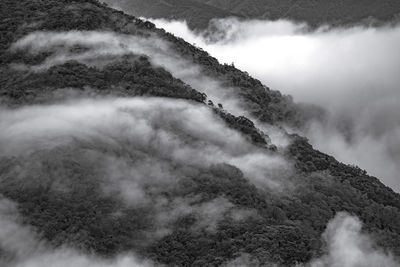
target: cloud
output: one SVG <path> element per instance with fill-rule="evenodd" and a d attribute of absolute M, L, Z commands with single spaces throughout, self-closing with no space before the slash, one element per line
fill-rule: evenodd
<path fill-rule="evenodd" d="M 311 32 L 305 24 L 295 24 L 289 21 L 267 21 L 255 20 L 239 21 L 234 19 L 214 20 L 208 32 L 196 34 L 189 30 L 185 23 L 176 21 L 154 20 L 157 26 L 165 29 L 204 49 L 224 63 L 234 62 L 237 67 L 248 72 L 272 88 L 293 96 L 296 101 L 309 103 L 324 107 L 329 112 L 325 120 L 313 121 L 303 132 L 316 147 L 344 162 L 356 164 L 382 179 L 388 185 L 398 191 L 400 187 L 399 175 L 400 167 L 398 163 L 400 158 L 400 109 L 400 77 L 398 73 L 400 66 L 400 56 L 398 49 L 400 42 L 400 26 L 336 28 L 324 27 Z"/>
<path fill-rule="evenodd" d="M 245 136 L 230 128 L 208 106 L 181 100 L 158 98 L 138 98 L 77 99 L 61 104 L 35 105 L 14 109 L 3 109 L 0 113 L 0 167 L 1 171 L 0 182 L 5 189 L 16 185 L 20 188 L 46 188 L 60 194 L 68 194 L 79 188 L 96 185 L 103 196 L 121 201 L 121 211 L 115 209 L 115 214 L 123 212 L 123 207 L 144 210 L 151 218 L 152 225 L 144 230 L 145 237 L 143 243 L 148 244 L 170 233 L 177 219 L 190 215 L 195 218 L 194 230 L 215 231 L 220 221 L 225 219 L 239 221 L 256 215 L 255 211 L 236 206 L 223 195 L 203 199 L 202 192 L 187 195 L 188 187 L 182 188 L 185 183 L 192 183 L 191 179 L 207 175 L 210 170 L 219 164 L 229 164 L 238 167 L 247 179 L 261 190 L 281 190 L 286 187 L 285 177 L 291 175 L 291 165 L 279 155 L 253 145 Z"/>
<path fill-rule="evenodd" d="M 21 69 L 29 69 L 35 71 L 44 71 L 55 65 L 64 63 L 70 60 L 75 60 L 91 66 L 99 67 L 119 56 L 135 54 L 136 55 L 147 55 L 154 66 L 165 68 L 168 71 L 176 78 L 180 79 L 185 83 L 200 92 L 207 93 L 208 99 L 216 103 L 223 103 L 224 109 L 237 116 L 243 115 L 248 117 L 254 121 L 260 129 L 264 131 L 270 135 L 274 144 L 278 146 L 285 146 L 288 142 L 287 138 L 281 131 L 270 125 L 262 124 L 247 111 L 246 106 L 239 100 L 237 89 L 223 85 L 221 81 L 204 73 L 201 67 L 193 63 L 179 54 L 171 48 L 174 44 L 164 40 L 153 34 L 146 36 L 141 36 L 118 34 L 110 32 L 82 31 L 72 31 L 68 32 L 38 32 L 32 33 L 15 42 L 11 47 L 11 51 L 18 52 L 24 51 L 33 54 L 37 54 L 47 51 L 53 51 L 53 54 L 49 56 L 42 62 L 38 65 L 32 66 L 20 65 L 13 65 L 14 68 Z M 77 46 L 85 49 L 79 50 L 75 49 Z"/>
<path fill-rule="evenodd" d="M 17 110 L 3 109 L 0 115 L 0 134 L 1 156 L 9 156 L 28 155 L 41 149 L 51 149 L 68 144 L 77 140 L 95 146 L 109 146 L 122 150 L 118 153 L 130 151 L 150 157 L 138 157 L 140 162 L 134 170 L 137 177 L 145 177 L 154 174 L 154 179 L 161 173 L 168 177 L 168 161 L 202 167 L 220 163 L 227 163 L 240 167 L 252 181 L 259 184 L 268 183 L 269 168 L 275 169 L 288 168 L 287 163 L 277 155 L 273 155 L 253 145 L 241 134 L 227 127 L 208 106 L 183 101 L 159 98 L 133 98 L 130 99 L 84 100 L 58 105 L 34 106 L 22 108 Z M 115 162 L 109 158 L 114 168 L 123 170 L 132 163 L 119 159 Z M 160 162 L 166 161 L 166 166 L 160 165 L 153 165 L 153 158 Z M 128 173 L 121 173 L 120 176 L 130 175 Z"/>
<path fill-rule="evenodd" d="M 0 194 L 0 251 L 7 253 L 12 253 L 15 257 L 20 258 L 27 254 L 32 253 L 36 248 L 39 242 L 35 238 L 32 234 L 29 228 L 21 226 L 18 222 L 19 217 L 16 208 L 16 204 L 4 198 Z M 2 259 L 0 257 L 0 264 Z"/>
<path fill-rule="evenodd" d="M 165 235 L 176 218 L 186 215 L 194 215 L 197 220 L 194 226 L 207 231 L 214 231 L 222 219 L 242 220 L 248 216 L 255 216 L 254 211 L 238 208 L 223 196 L 199 203 L 200 196 L 168 198 L 162 196 L 154 197 L 158 193 L 174 188 L 178 181 L 197 169 L 205 169 L 218 163 L 229 163 L 241 169 L 247 178 L 260 188 L 280 186 L 290 165 L 281 158 L 256 147 L 240 134 L 230 129 L 206 106 L 185 101 L 157 98 L 110 99 L 82 100 L 55 105 L 39 105 L 15 109 L 2 109 L 0 115 L 0 156 L 4 158 L 16 158 L 29 159 L 17 166 L 15 178 L 26 183 L 30 175 L 41 177 L 33 159 L 38 160 L 49 151 L 56 151 L 47 155 L 54 161 L 73 155 L 83 164 L 96 166 L 102 175 L 97 177 L 104 186 L 102 193 L 112 195 L 117 194 L 125 203 L 135 206 L 155 206 L 158 233 L 151 233 L 158 237 Z M 182 59 L 169 63 L 171 56 L 165 57 L 169 50 L 162 42 L 158 44 L 152 39 L 135 40 L 131 37 L 106 33 L 90 32 L 88 40 L 78 32 L 66 33 L 37 33 L 27 37 L 16 44 L 16 48 L 39 52 L 53 46 L 66 46 L 65 50 L 57 48 L 57 52 L 35 70 L 38 70 L 73 59 L 91 64 L 99 51 L 104 51 L 105 56 L 138 53 L 150 54 L 154 64 L 162 66 L 195 86 L 216 85 L 208 89 L 214 97 L 218 97 L 219 83 L 208 77 L 203 79 L 196 77 L 202 70 Z M 108 261 L 67 248 L 55 250 L 33 244 L 38 244 L 37 238 L 10 218 L 4 232 L 0 232 L 0 245 L 19 253 L 14 266 L 42 266 L 45 262 L 58 266 L 66 266 L 72 262 L 75 266 L 150 266 L 154 263 L 123 255 Z M 369 239 L 360 233 L 361 225 L 356 218 L 340 215 L 329 224 L 324 236 L 330 252 L 311 263 L 317 266 L 340 263 L 344 266 L 362 266 L 364 257 L 371 262 L 381 261 L 389 265 L 395 263 L 390 257 L 375 249 Z M 70 53 L 68 49 L 77 44 L 89 45 L 90 49 L 80 54 Z M 253 260 L 245 255 L 231 262 L 239 266 Z M 17 234 L 9 241 L 10 231 L 18 232 L 28 237 L 28 242 L 22 243 Z M 56 190 L 68 190 L 68 186 L 63 186 L 63 181 L 54 184 Z M 240 110 L 240 104 L 233 102 L 230 108 Z M 39 43 L 42 37 L 48 38 L 48 43 Z M 32 247 L 40 247 L 39 251 L 31 251 Z M 237 37 L 229 37 L 229 42 L 235 41 Z M 340 132 L 333 137 L 340 137 L 344 134 Z M 188 66 L 183 72 L 181 66 Z M 41 183 L 40 178 L 33 183 Z M 131 49 L 128 45 L 137 46 Z M 232 101 L 237 101 L 233 95 Z"/>
<path fill-rule="evenodd" d="M 162 266 L 153 263 L 150 261 L 143 261 L 135 258 L 131 256 L 120 256 L 115 259 L 111 260 L 105 260 L 101 259 L 91 256 L 81 254 L 73 250 L 63 249 L 65 250 L 58 250 L 37 255 L 33 255 L 27 258 L 28 259 L 21 260 L 11 264 L 10 267 L 39 267 L 43 266 L 60 267 L 76 266 L 77 267 L 85 267 L 89 266 L 96 267 L 143 267 Z"/>
<path fill-rule="evenodd" d="M 121 203 L 111 216 L 119 216 L 126 208 L 143 209 L 151 216 L 151 227 L 144 229 L 144 240 L 138 239 L 144 246 L 171 233 L 177 220 L 189 216 L 195 220 L 190 230 L 214 232 L 222 220 L 240 221 L 257 215 L 256 211 L 234 205 L 224 195 L 204 197 L 201 192 L 188 194 L 182 184 L 190 183 L 191 176 L 199 178 L 199 174 L 209 175 L 210 169 L 225 163 L 234 165 L 242 170 L 246 178 L 260 189 L 278 189 L 284 186 L 282 180 L 290 169 L 289 163 L 279 156 L 253 145 L 245 136 L 230 128 L 208 106 L 187 101 L 159 98 L 136 98 L 77 99 L 59 104 L 35 105 L 9 109 L 4 107 L 0 113 L 0 183 L 6 191 L 15 188 L 45 188 L 63 197 L 90 185 L 92 193 L 115 199 Z M 117 255 L 115 259 L 105 260 L 68 247 L 55 249 L 48 245 L 29 227 L 21 226 L 15 205 L 10 202 L 0 204 L 0 245 L 13 256 L 8 266 L 40 266 L 47 264 L 58 267 L 70 265 L 79 266 L 152 266 L 152 264 L 129 255 Z M 4 213 L 12 211 L 12 216 L 6 217 Z M 101 190 L 93 189 L 93 184 L 98 185 Z"/>
<path fill-rule="evenodd" d="M 76 60 L 84 63 L 98 66 L 102 59 L 125 55 L 130 54 L 147 55 L 151 61 L 156 66 L 160 66 L 172 73 L 174 77 L 179 78 L 199 91 L 205 93 L 216 103 L 224 102 L 224 105 L 232 112 L 242 115 L 245 111 L 239 107 L 236 98 L 230 97 L 233 89 L 222 86 L 218 81 L 204 74 L 198 66 L 190 62 L 170 49 L 172 44 L 159 38 L 155 35 L 151 35 L 147 37 L 130 35 L 118 34 L 110 32 L 80 31 L 71 31 L 69 32 L 38 32 L 27 35 L 12 45 L 11 51 L 25 51 L 32 54 L 37 54 L 46 51 L 54 51 L 54 53 L 38 65 L 30 67 L 36 71 L 42 71 L 47 69 L 52 66 L 64 63 L 70 60 Z M 86 48 L 82 51 L 76 51 L 71 48 L 78 46 Z M 28 66 L 17 66 L 20 68 L 25 68 Z"/>
<path fill-rule="evenodd" d="M 311 262 L 309 266 L 316 267 L 328 266 L 333 267 L 367 267 L 372 266 L 392 267 L 399 266 L 400 263 L 395 261 L 393 257 L 382 250 L 376 247 L 370 237 L 361 232 L 362 224 L 358 218 L 345 213 L 338 213 L 329 223 L 323 235 L 323 239 L 327 246 L 327 254 Z"/>
<path fill-rule="evenodd" d="M 218 197 L 206 202 L 200 200 L 202 196 L 198 195 L 194 197 L 180 198 L 175 198 L 171 204 L 162 206 L 161 204 L 158 208 L 159 211 L 156 219 L 159 225 L 163 225 L 163 227 L 159 233 L 164 234 L 169 231 L 168 226 L 169 224 L 173 223 L 176 218 L 193 215 L 197 222 L 192 226 L 192 230 L 203 230 L 213 233 L 217 231 L 219 222 L 226 219 L 238 222 L 242 221 L 250 217 L 257 217 L 257 211 L 252 209 L 246 209 L 237 207 L 223 196 Z"/>
<path fill-rule="evenodd" d="M 130 253 L 130 255 L 121 255 L 109 260 L 99 258 L 95 256 L 81 253 L 67 247 L 55 249 L 50 248 L 46 242 L 42 241 L 32 228 L 21 223 L 21 219 L 17 211 L 16 204 L 6 199 L 0 198 L 0 250 L 3 252 L 0 258 L 0 265 L 10 267 L 38 267 L 42 266 L 63 267 L 71 266 L 82 267 L 90 266 L 97 267 L 146 267 L 157 266 L 153 262 L 146 260 L 142 260 Z"/>

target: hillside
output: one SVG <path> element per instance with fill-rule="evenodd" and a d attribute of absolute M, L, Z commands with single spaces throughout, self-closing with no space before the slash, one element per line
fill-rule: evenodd
<path fill-rule="evenodd" d="M 106 0 L 105 2 L 120 8 L 125 11 L 134 15 L 141 14 L 146 17 L 151 18 L 185 19 L 192 28 L 203 28 L 207 27 L 208 21 L 213 18 L 223 18 L 229 16 L 233 16 L 242 17 L 250 19 L 267 19 L 271 20 L 288 19 L 299 22 L 305 22 L 314 27 L 320 26 L 326 24 L 339 26 L 363 23 L 383 23 L 398 20 L 400 12 L 400 3 L 395 0 L 374 1 L 356 0 L 347 0 L 333 1 L 325 0 L 321 1 L 309 0 L 247 0 L 243 1 L 229 0 L 196 0 L 197 3 L 192 5 L 187 1 L 173 1 L 174 8 L 169 8 L 165 6 L 168 1 L 153 1 L 150 5 L 148 1 L 138 0 L 111 1 Z M 200 4 L 208 8 L 193 8 L 194 6 L 198 7 Z"/>
<path fill-rule="evenodd" d="M 354 0 L 331 1 L 325 0 L 321 1 L 307 0 L 295 1 L 297 0 L 271 0 L 267 1 L 255 0 L 237 1 L 215 0 L 200 0 L 200 1 L 227 11 L 238 14 L 250 18 L 258 18 L 275 20 L 284 18 L 302 22 L 306 22 L 313 26 L 318 26 L 323 24 L 338 25 L 359 23 L 363 21 L 374 20 L 382 22 L 389 22 L 396 18 L 400 12 L 400 3 L 394 0 L 376 1 Z"/>
<path fill-rule="evenodd" d="M 150 1 L 136 0 L 124 0 L 120 1 L 104 1 L 111 7 L 113 7 L 135 16 L 142 17 L 163 18 L 179 20 L 187 20 L 195 28 L 203 28 L 207 26 L 209 21 L 214 18 L 226 18 L 234 15 L 234 14 L 223 9 L 219 9 L 214 5 L 209 5 L 196 0 L 159 0 L 148 2 Z"/>
<path fill-rule="evenodd" d="M 94 0 L 5 0 L 0 3 L 1 38 L 0 43 L 0 216 L 0 262 L 4 266 L 17 266 L 33 253 L 33 258 L 66 247 L 107 260 L 124 254 L 136 255 L 157 265 L 186 266 L 219 266 L 246 255 L 254 266 L 276 263 L 285 266 L 306 263 L 324 256 L 328 245 L 322 237 L 330 221 L 341 211 L 356 216 L 363 222 L 362 232 L 371 236 L 378 246 L 400 258 L 400 196 L 361 169 L 338 162 L 332 157 L 317 151 L 301 136 L 287 134 L 280 126 L 284 124 L 302 124 L 311 108 L 296 104 L 291 98 L 269 88 L 231 65 L 223 65 L 203 51 L 146 22 L 108 7 Z M 25 248 L 26 241 L 15 241 L 28 228 L 30 233 L 22 236 L 35 244 Z M 7 235 L 9 229 L 17 231 Z"/>

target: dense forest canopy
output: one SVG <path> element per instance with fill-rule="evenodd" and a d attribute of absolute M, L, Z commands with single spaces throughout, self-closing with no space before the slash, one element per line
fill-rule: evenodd
<path fill-rule="evenodd" d="M 337 233 L 344 233 L 356 238 L 345 243 L 360 252 L 362 262 L 372 264 L 379 262 L 394 267 L 400 255 L 400 196 L 358 167 L 343 164 L 313 148 L 304 137 L 286 133 L 281 126 L 285 124 L 298 125 L 305 121 L 305 107 L 294 102 L 292 98 L 273 90 L 231 65 L 223 65 L 203 51 L 145 21 L 112 9 L 94 0 L 5 0 L 0 3 L 0 104 L 0 216 L 0 263 L 10 266 L 54 258 L 68 260 L 86 266 L 91 263 L 90 254 L 106 262 L 122 255 L 137 257 L 141 265 L 206 266 L 245 264 L 255 266 L 273 264 L 292 266 L 296 264 L 329 264 L 340 259 L 332 248 L 338 242 Z M 359 247 L 360 240 L 367 240 L 366 235 L 373 239 L 369 248 Z M 21 233 L 30 241 L 23 243 Z"/>
<path fill-rule="evenodd" d="M 191 28 L 198 29 L 202 29 L 207 28 L 209 22 L 214 19 L 231 17 L 251 19 L 265 19 L 272 20 L 287 19 L 308 24 L 312 27 L 318 27 L 326 24 L 333 26 L 345 26 L 357 24 L 378 24 L 398 21 L 400 12 L 400 5 L 398 1 L 394 0 L 383 0 L 379 1 L 367 0 L 343 0 L 339 1 L 323 0 L 243 0 L 193 0 L 189 1 L 179 0 L 156 0 L 150 2 L 143 0 L 102 0 L 112 7 L 124 10 L 132 15 L 151 18 L 161 18 L 179 20 L 186 20 Z"/>

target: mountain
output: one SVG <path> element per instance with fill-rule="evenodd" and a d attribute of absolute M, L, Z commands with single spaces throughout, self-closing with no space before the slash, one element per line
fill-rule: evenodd
<path fill-rule="evenodd" d="M 378 2 L 374 1 L 354 0 L 329 1 L 327 0 L 320 1 L 308 0 L 278 0 L 265 1 L 257 0 L 235 1 L 217 0 L 201 1 L 213 6 L 250 18 L 256 18 L 277 20 L 283 18 L 301 22 L 306 22 L 313 26 L 318 26 L 322 24 L 338 25 L 358 23 L 363 21 L 371 19 L 385 22 L 393 20 L 400 12 L 400 4 L 398 1 L 388 0 Z"/>
<path fill-rule="evenodd" d="M 134 255 L 143 260 L 143 265 L 200 266 L 232 265 L 239 260 L 246 260 L 245 265 L 258 266 L 273 264 L 288 266 L 318 262 L 328 264 L 347 259 L 336 256 L 338 240 L 345 235 L 342 250 L 353 244 L 360 258 L 372 265 L 378 261 L 394 265 L 400 254 L 400 195 L 357 167 L 344 164 L 314 149 L 304 137 L 286 132 L 281 126 L 302 124 L 309 114 L 318 110 L 298 104 L 291 98 L 269 88 L 232 65 L 223 65 L 203 51 L 145 21 L 108 7 L 94 0 L 5 0 L 0 3 L 1 38 L 0 43 L 0 263 L 4 266 L 35 266 L 63 261 L 61 266 L 121 266 L 115 258 Z M 382 258 L 384 253 L 374 248 L 392 252 L 392 258 Z M 370 247 L 368 238 L 355 239 L 365 234 L 375 241 Z"/>
<path fill-rule="evenodd" d="M 400 12 L 400 3 L 395 0 L 374 1 L 356 0 L 347 0 L 333 1 L 325 0 L 321 1 L 309 0 L 247 0 L 243 1 L 217 0 L 199 0 L 190 2 L 198 2 L 192 6 L 186 1 L 173 1 L 174 8 L 166 8 L 167 1 L 152 1 L 151 5 L 147 1 L 139 0 L 126 0 L 122 1 L 104 1 L 113 6 L 118 7 L 127 12 L 135 15 L 140 14 L 145 14 L 141 16 L 152 18 L 185 19 L 192 28 L 202 28 L 207 27 L 208 21 L 213 18 L 223 18 L 229 16 L 237 16 L 249 19 L 267 19 L 271 20 L 288 19 L 300 22 L 305 22 L 314 27 L 320 26 L 325 24 L 338 26 L 365 23 L 383 23 L 398 20 Z M 196 8 L 203 4 L 206 8 Z M 210 12 L 213 6 L 216 11 Z"/>
<path fill-rule="evenodd" d="M 241 16 L 219 8 L 214 5 L 210 5 L 194 0 L 159 0 L 148 2 L 150 1 L 136 0 L 124 0 L 122 1 L 105 1 L 109 6 L 123 10 L 128 13 L 140 17 L 162 18 L 180 20 L 186 20 L 190 21 L 191 25 L 196 28 L 203 28 L 207 26 L 209 21 L 214 18 L 224 18 L 234 16 Z"/>

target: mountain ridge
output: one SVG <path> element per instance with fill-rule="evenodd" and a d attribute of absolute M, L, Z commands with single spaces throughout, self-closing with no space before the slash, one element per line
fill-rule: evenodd
<path fill-rule="evenodd" d="M 193 22 L 193 26 L 198 27 L 203 27 L 208 24 L 209 21 L 214 18 L 223 18 L 233 16 L 241 17 L 241 16 L 224 10 L 214 6 L 194 0 L 187 1 L 177 0 L 165 0 L 155 1 L 151 3 L 144 1 L 122 1 L 118 3 L 112 1 L 106 2 L 110 6 L 119 9 L 128 10 L 132 15 L 140 17 L 150 17 L 172 19 L 176 19 L 180 20 L 185 19 Z M 196 21 L 190 19 L 191 15 L 196 13 Z"/>
<path fill-rule="evenodd" d="M 348 0 L 342 1 L 321 1 L 305 0 L 297 1 L 291 0 L 279 1 L 273 0 L 263 1 L 255 0 L 237 1 L 215 0 L 196 0 L 197 3 L 206 4 L 218 10 L 222 10 L 226 13 L 215 15 L 207 9 L 199 9 L 194 12 L 184 8 L 184 4 L 175 1 L 175 10 L 163 9 L 152 9 L 145 1 L 141 0 L 109 1 L 104 2 L 133 14 L 143 14 L 143 16 L 150 18 L 160 18 L 180 20 L 186 20 L 191 28 L 196 29 L 206 29 L 210 20 L 229 17 L 236 17 L 250 19 L 277 20 L 282 19 L 286 19 L 301 23 L 307 23 L 310 27 L 315 28 L 326 25 L 333 26 L 349 26 L 359 24 L 382 24 L 394 22 L 398 22 L 400 11 L 400 5 L 398 1 L 390 0 L 381 1 L 378 3 L 371 1 Z M 164 1 L 158 0 L 157 4 Z"/>
<path fill-rule="evenodd" d="M 204 108 L 226 123 L 233 131 L 238 131 L 258 149 L 270 156 L 283 156 L 295 166 L 295 173 L 284 179 L 298 186 L 288 194 L 280 194 L 270 189 L 262 190 L 253 184 L 244 171 L 232 164 L 214 164 L 207 167 L 185 166 L 173 161 L 173 166 L 183 178 L 176 187 L 148 193 L 161 195 L 173 203 L 176 199 L 189 199 L 189 206 L 198 207 L 205 203 L 220 203 L 222 198 L 238 209 L 255 211 L 257 215 L 236 221 L 227 216 L 217 223 L 216 231 L 196 230 L 199 223 L 195 213 L 189 213 L 172 222 L 172 230 L 160 239 L 146 244 L 146 234 L 152 230 L 156 207 L 146 205 L 132 208 L 112 195 L 106 195 L 101 191 L 102 173 L 97 172 L 99 165 L 96 161 L 107 162 L 103 155 L 111 155 L 117 159 L 128 153 L 131 165 L 143 153 L 153 155 L 156 151 L 143 149 L 139 144 L 130 149 L 105 143 L 94 144 L 84 139 L 73 140 L 71 144 L 18 157 L 2 156 L 0 160 L 1 194 L 16 203 L 25 224 L 33 226 L 43 239 L 54 247 L 69 244 L 82 250 L 109 257 L 132 250 L 161 264 L 182 266 L 189 265 L 220 265 L 235 258 L 241 253 L 249 253 L 261 262 L 270 261 L 285 265 L 307 262 L 323 253 L 323 245 L 320 237 L 327 223 L 337 212 L 345 211 L 360 217 L 367 231 L 373 233 L 379 245 L 399 256 L 400 227 L 396 222 L 400 217 L 400 196 L 361 169 L 337 162 L 334 158 L 313 149 L 304 137 L 288 135 L 292 143 L 286 148 L 274 148 L 267 134 L 262 133 L 251 120 L 231 114 L 222 108 L 207 102 L 207 96 L 153 62 L 152 55 L 135 54 L 95 56 L 95 64 L 82 56 L 93 48 L 83 43 L 69 45 L 61 43 L 42 51 L 30 53 L 28 47 L 10 48 L 22 38 L 38 32 L 54 33 L 84 31 L 116 32 L 120 34 L 144 37 L 154 35 L 168 42 L 176 53 L 201 68 L 201 73 L 215 78 L 223 85 L 234 88 L 243 106 L 250 109 L 249 114 L 266 123 L 277 125 L 282 122 L 301 123 L 301 110 L 291 98 L 270 89 L 233 66 L 220 64 L 206 53 L 150 23 L 108 8 L 96 1 L 63 0 L 19 1 L 2 1 L 1 27 L 2 35 L 0 55 L 1 91 L 2 104 L 15 108 L 59 101 L 106 96 L 130 97 L 135 96 L 189 100 L 197 108 Z M 38 72 L 22 68 L 35 66 L 64 51 L 81 57 L 60 63 Z M 64 172 L 61 176 L 71 191 L 59 191 L 54 189 L 50 178 Z M 29 182 L 29 177 L 19 170 L 32 170 L 35 183 Z M 189 136 L 186 141 L 190 144 L 199 137 Z M 12 254 L 2 247 L 1 252 L 12 258 Z M 171 124 L 182 130 L 181 124 L 172 120 Z M 140 155 L 130 155 L 136 149 Z M 156 154 L 164 162 L 165 156 Z M 38 161 L 38 167 L 29 165 Z M 19 177 L 17 182 L 9 177 Z M 98 157 L 85 157 L 94 154 Z"/>

